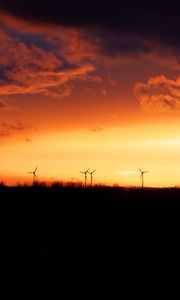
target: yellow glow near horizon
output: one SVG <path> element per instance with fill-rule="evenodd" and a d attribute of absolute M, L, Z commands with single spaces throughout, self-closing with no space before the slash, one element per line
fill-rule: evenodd
<path fill-rule="evenodd" d="M 6 145 L 0 149 L 1 180 L 8 184 L 14 184 L 17 182 L 32 182 L 32 176 L 26 172 L 33 170 L 38 165 L 37 175 L 39 181 L 51 181 L 55 180 L 72 181 L 79 181 L 83 182 L 84 178 L 80 171 L 90 168 L 90 170 L 97 169 L 94 175 L 94 183 L 115 184 L 133 186 L 139 186 L 141 183 L 138 168 L 149 171 L 145 176 L 144 180 L 146 186 L 168 186 L 180 184 L 180 139 L 176 138 L 172 139 L 168 138 L 145 138 L 145 134 L 139 132 L 139 139 L 137 139 L 138 134 L 137 130 L 134 138 L 127 136 L 128 130 L 122 131 L 122 128 L 110 128 L 98 133 L 83 130 L 71 132 L 57 133 L 36 137 L 32 143 L 22 142 Z"/>

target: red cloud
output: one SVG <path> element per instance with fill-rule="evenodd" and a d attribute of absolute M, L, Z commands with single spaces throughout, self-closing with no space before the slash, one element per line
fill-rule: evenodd
<path fill-rule="evenodd" d="M 142 109 L 146 111 L 175 111 L 180 110 L 180 76 L 179 76 L 174 80 L 166 78 L 164 75 L 160 75 L 162 76 L 156 76 L 149 79 L 147 83 L 142 83 L 140 82 L 135 84 L 135 93 L 140 102 Z"/>
<path fill-rule="evenodd" d="M 49 51 L 46 51 L 33 45 L 29 46 L 14 38 L 8 36 L 2 31 L 0 31 L 0 67 L 2 68 L 3 72 L 0 89 L 0 95 L 30 94 L 39 93 L 48 94 L 49 89 L 56 88 L 68 82 L 87 74 L 95 69 L 92 64 L 81 64 L 71 67 L 63 67 L 62 62 L 57 55 Z"/>
<path fill-rule="evenodd" d="M 86 73 L 96 70 L 95 69 L 92 65 L 85 65 L 70 70 L 62 71 L 56 71 L 52 72 L 48 71 L 40 72 L 28 72 L 28 70 L 23 70 L 21 75 L 25 74 L 24 75 L 25 77 L 22 76 L 23 80 L 23 82 L 19 79 L 19 75 L 17 70 L 12 72 L 11 76 L 11 80 L 13 78 L 16 84 L 7 84 L 3 86 L 0 87 L 0 95 L 4 95 L 27 94 L 33 94 L 38 93 L 47 94 L 48 90 L 49 89 L 63 84 L 67 82 L 80 77 Z"/>
<path fill-rule="evenodd" d="M 170 68 L 174 67 L 179 68 L 179 56 L 173 55 L 167 46 L 161 45 L 154 41 L 141 38 L 135 36 L 133 37 L 106 31 L 95 31 L 95 29 L 79 29 L 70 27 L 66 28 L 58 26 L 46 26 L 41 24 L 29 23 L 0 13 L 1 21 L 1 26 L 5 29 L 0 31 L 0 77 L 0 95 L 3 96 L 7 95 L 11 96 L 17 94 L 41 94 L 53 97 L 65 97 L 71 94 L 73 87 L 72 80 L 79 79 L 85 81 L 92 81 L 96 84 L 101 84 L 102 80 L 98 73 L 98 66 L 100 71 L 105 68 L 109 71 L 109 68 L 127 63 L 140 59 L 145 61 L 154 61 L 158 64 L 165 64 Z M 143 108 L 154 107 L 155 102 L 158 109 L 173 109 L 178 106 L 178 101 L 174 99 L 174 96 L 168 93 L 162 97 L 156 92 L 152 95 L 147 92 L 143 93 L 144 86 L 153 85 L 148 82 L 147 84 L 137 84 L 135 90 Z M 28 37 L 35 37 L 35 42 L 39 40 L 38 46 L 33 44 L 27 43 Z M 8 36 L 5 32 L 12 29 L 16 32 L 12 36 Z M 105 89 L 100 88 L 101 93 L 105 95 L 106 93 Z M 21 40 L 22 36 L 26 36 L 26 43 Z M 116 77 L 113 82 L 111 81 L 112 86 L 116 84 Z M 96 74 L 91 72 L 97 70 Z"/>
<path fill-rule="evenodd" d="M 57 66 L 61 66 L 61 62 L 53 53 L 44 51 L 44 50 L 33 45 L 29 46 L 29 47 L 24 43 L 15 38 L 13 38 L 5 34 L 5 32 L 1 31 L 0 32 L 0 66 L 3 67 L 8 66 L 10 69 L 10 67 L 19 68 L 20 71 L 25 68 L 31 71 L 42 70 L 53 70 L 57 68 Z"/>
<path fill-rule="evenodd" d="M 108 67 L 119 64 L 120 65 L 129 63 L 131 61 L 137 61 L 137 58 L 153 61 L 155 61 L 159 64 L 167 65 L 169 68 L 180 69 L 179 57 L 176 51 L 174 52 L 168 44 L 165 44 L 151 37 L 141 37 L 137 35 L 130 35 L 115 31 L 101 30 L 98 27 L 94 28 L 83 28 L 68 26 L 68 27 L 52 24 L 47 24 L 39 22 L 32 22 L 9 15 L 3 12 L 0 12 L 0 25 L 5 29 L 10 29 L 12 28 L 18 32 L 26 34 L 31 34 L 31 33 L 43 36 L 44 40 L 50 43 L 57 55 L 65 57 L 68 62 L 73 63 L 78 63 L 90 62 L 94 65 L 102 67 Z"/>

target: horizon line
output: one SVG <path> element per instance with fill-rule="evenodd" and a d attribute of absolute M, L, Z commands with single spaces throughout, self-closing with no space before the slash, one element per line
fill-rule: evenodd
<path fill-rule="evenodd" d="M 38 180 L 34 185 L 39 186 L 52 187 L 55 185 L 65 187 L 83 187 L 83 182 L 81 181 L 77 181 L 67 180 L 69 181 L 63 180 L 56 180 L 52 181 L 44 180 Z M 141 185 L 122 185 L 118 183 L 108 183 L 98 182 L 100 183 L 95 183 L 93 187 L 95 188 L 98 187 L 107 187 L 116 188 L 131 189 L 135 188 L 142 189 L 142 187 Z M 17 182 L 13 184 L 9 184 L 3 181 L 0 181 L 0 187 L 29 187 L 34 186 L 28 181 L 27 183 L 26 181 L 22 183 L 23 182 Z M 176 185 L 147 185 L 143 187 L 143 189 L 153 189 L 158 188 L 156 189 L 171 188 L 180 188 L 180 185 L 174 184 Z M 87 188 L 92 188 L 90 184 L 89 185 L 88 183 Z"/>

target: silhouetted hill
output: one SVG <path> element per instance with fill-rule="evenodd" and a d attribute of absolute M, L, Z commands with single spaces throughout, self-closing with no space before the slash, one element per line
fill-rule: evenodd
<path fill-rule="evenodd" d="M 22 284 L 28 287 L 37 288 L 49 285 L 54 287 L 60 283 L 85 282 L 96 282 L 112 280 L 127 283 L 133 274 L 134 280 L 141 277 L 145 279 L 152 274 L 152 278 L 158 282 L 159 278 L 164 279 L 164 284 L 169 280 L 173 273 L 180 271 L 180 189 L 145 189 L 101 188 L 86 189 L 80 188 L 47 187 L 35 186 L 33 187 L 1 187 L 0 191 L 1 199 L 1 208 L 5 237 L 5 244 L 6 253 L 10 266 L 10 276 L 15 285 Z"/>

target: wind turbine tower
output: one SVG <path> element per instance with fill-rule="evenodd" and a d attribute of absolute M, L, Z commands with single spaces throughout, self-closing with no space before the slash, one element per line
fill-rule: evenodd
<path fill-rule="evenodd" d="M 36 171 L 38 167 L 37 167 L 33 170 L 35 171 L 27 172 L 33 174 L 33 183 L 34 185 L 37 177 L 36 172 Z"/>
<path fill-rule="evenodd" d="M 144 186 L 144 174 L 150 171 L 143 171 L 139 168 L 138 168 L 141 173 L 140 180 L 141 178 L 142 184 L 142 189 Z"/>
<path fill-rule="evenodd" d="M 85 176 L 84 188 L 86 188 L 87 182 L 87 174 L 89 170 L 89 168 L 85 171 L 80 171 L 81 174 L 82 172 Z"/>
<path fill-rule="evenodd" d="M 95 168 L 92 172 L 88 172 L 91 176 L 91 187 L 92 189 L 93 179 L 93 174 L 96 170 Z"/>

